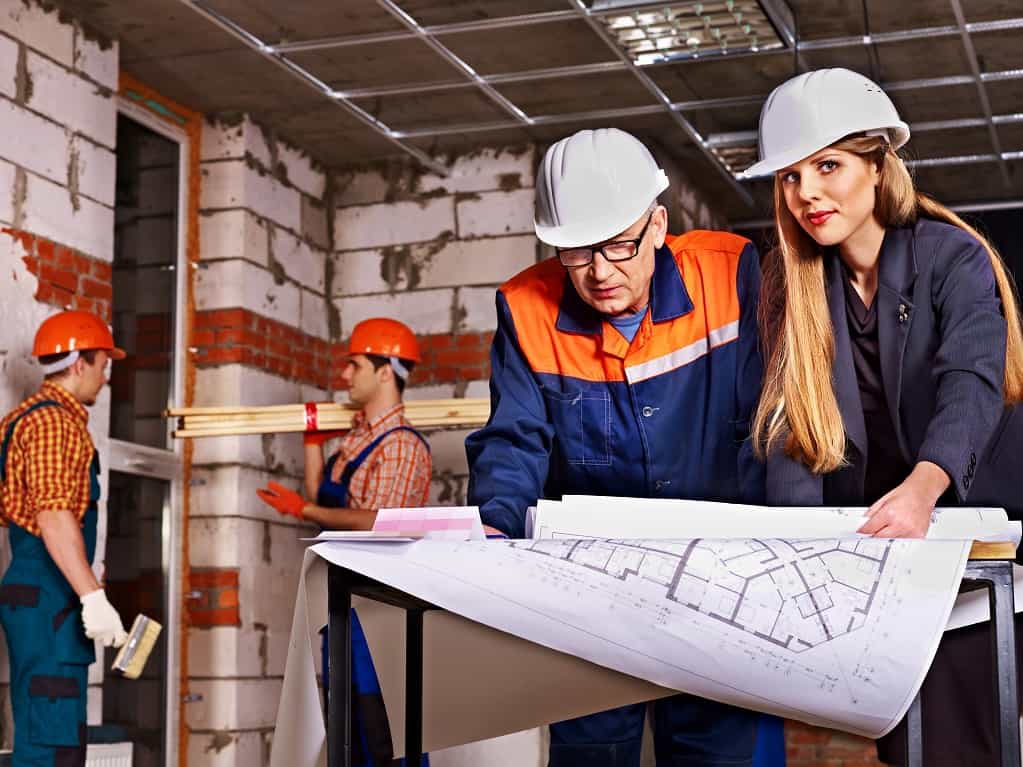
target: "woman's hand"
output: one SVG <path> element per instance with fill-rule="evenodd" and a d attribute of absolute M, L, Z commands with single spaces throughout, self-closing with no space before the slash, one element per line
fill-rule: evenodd
<path fill-rule="evenodd" d="M 858 532 L 876 537 L 897 538 L 922 538 L 927 533 L 935 504 L 950 483 L 950 479 L 943 469 L 931 462 L 924 461 L 917 464 L 909 476 L 904 481 L 873 504 L 866 513 L 867 521 L 859 528 Z"/>

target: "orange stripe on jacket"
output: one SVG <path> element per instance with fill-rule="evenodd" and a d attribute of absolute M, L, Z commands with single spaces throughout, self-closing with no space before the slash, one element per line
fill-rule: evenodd
<path fill-rule="evenodd" d="M 550 259 L 527 269 L 503 285 L 501 289 L 511 311 L 519 344 L 533 371 L 561 375 L 592 381 L 625 381 L 627 368 L 666 356 L 678 350 L 708 339 L 715 332 L 739 320 L 740 311 L 736 282 L 739 259 L 749 240 L 730 233 L 696 230 L 677 237 L 669 235 L 666 240 L 695 309 L 682 316 L 656 325 L 656 332 L 649 313 L 623 358 L 606 353 L 600 336 L 561 332 L 556 326 L 567 279 L 558 259 Z M 603 332 L 609 349 L 614 347 L 611 334 L 618 335 L 609 323 L 603 322 Z"/>

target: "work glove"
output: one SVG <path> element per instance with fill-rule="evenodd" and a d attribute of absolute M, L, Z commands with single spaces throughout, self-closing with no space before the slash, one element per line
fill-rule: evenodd
<path fill-rule="evenodd" d="M 307 502 L 299 493 L 288 489 L 276 482 L 270 481 L 266 489 L 260 489 L 256 491 L 261 500 L 271 506 L 281 514 L 293 516 L 300 520 L 304 520 L 303 510 Z"/>
<path fill-rule="evenodd" d="M 311 431 L 303 433 L 303 443 L 306 445 L 313 445 L 322 446 L 325 442 L 345 434 L 345 430 L 327 430 L 323 431 Z"/>
<path fill-rule="evenodd" d="M 98 639 L 107 647 L 121 647 L 127 639 L 127 634 L 117 611 L 109 602 L 103 589 L 99 589 L 82 596 L 80 600 L 82 605 L 82 618 L 86 635 L 89 639 Z"/>

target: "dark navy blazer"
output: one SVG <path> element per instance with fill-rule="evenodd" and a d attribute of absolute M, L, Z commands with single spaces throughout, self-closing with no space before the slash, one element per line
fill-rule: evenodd
<path fill-rule="evenodd" d="M 1023 415 L 1004 410 L 1002 394 L 1007 331 L 988 254 L 978 241 L 960 228 L 923 218 L 913 226 L 887 229 L 879 261 L 879 284 L 876 296 L 880 361 L 883 384 L 900 452 L 910 465 L 926 460 L 941 466 L 950 477 L 957 501 L 1006 506 L 1019 505 L 1010 475 L 988 468 L 1019 455 L 1023 433 Z M 825 278 L 835 341 L 834 386 L 846 432 L 848 465 L 829 475 L 829 503 L 862 504 L 867 452 L 867 437 L 847 322 L 843 284 L 844 274 L 837 252 L 825 255 Z M 824 479 L 777 448 L 768 455 L 766 496 L 768 504 L 817 506 L 824 504 Z M 984 452 L 997 428 L 998 456 Z"/>

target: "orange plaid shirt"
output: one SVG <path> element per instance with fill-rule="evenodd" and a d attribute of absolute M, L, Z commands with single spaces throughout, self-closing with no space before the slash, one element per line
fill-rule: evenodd
<path fill-rule="evenodd" d="M 349 508 L 368 509 L 411 507 L 425 505 L 429 497 L 432 463 L 430 452 L 424 443 L 410 432 L 403 430 L 392 434 L 383 440 L 351 477 L 347 504 Z M 396 427 L 411 425 L 404 417 L 404 406 L 400 403 L 370 422 L 362 410 L 353 417 L 351 430 L 343 437 L 338 452 L 339 456 L 332 469 L 331 480 L 338 482 L 347 462 L 353 459 L 378 436 Z"/>
<path fill-rule="evenodd" d="M 0 525 L 14 524 L 36 536 L 42 535 L 35 519 L 38 513 L 45 510 L 69 510 L 81 521 L 89 505 L 90 485 L 89 469 L 95 450 L 88 428 L 88 414 L 84 406 L 58 384 L 45 381 L 39 391 L 24 401 L 0 421 L 0 440 L 6 433 L 9 423 L 36 402 L 50 400 L 58 402 L 62 407 L 47 406 L 37 409 L 20 420 L 15 427 L 8 448 L 5 480 L 0 487 Z"/>

